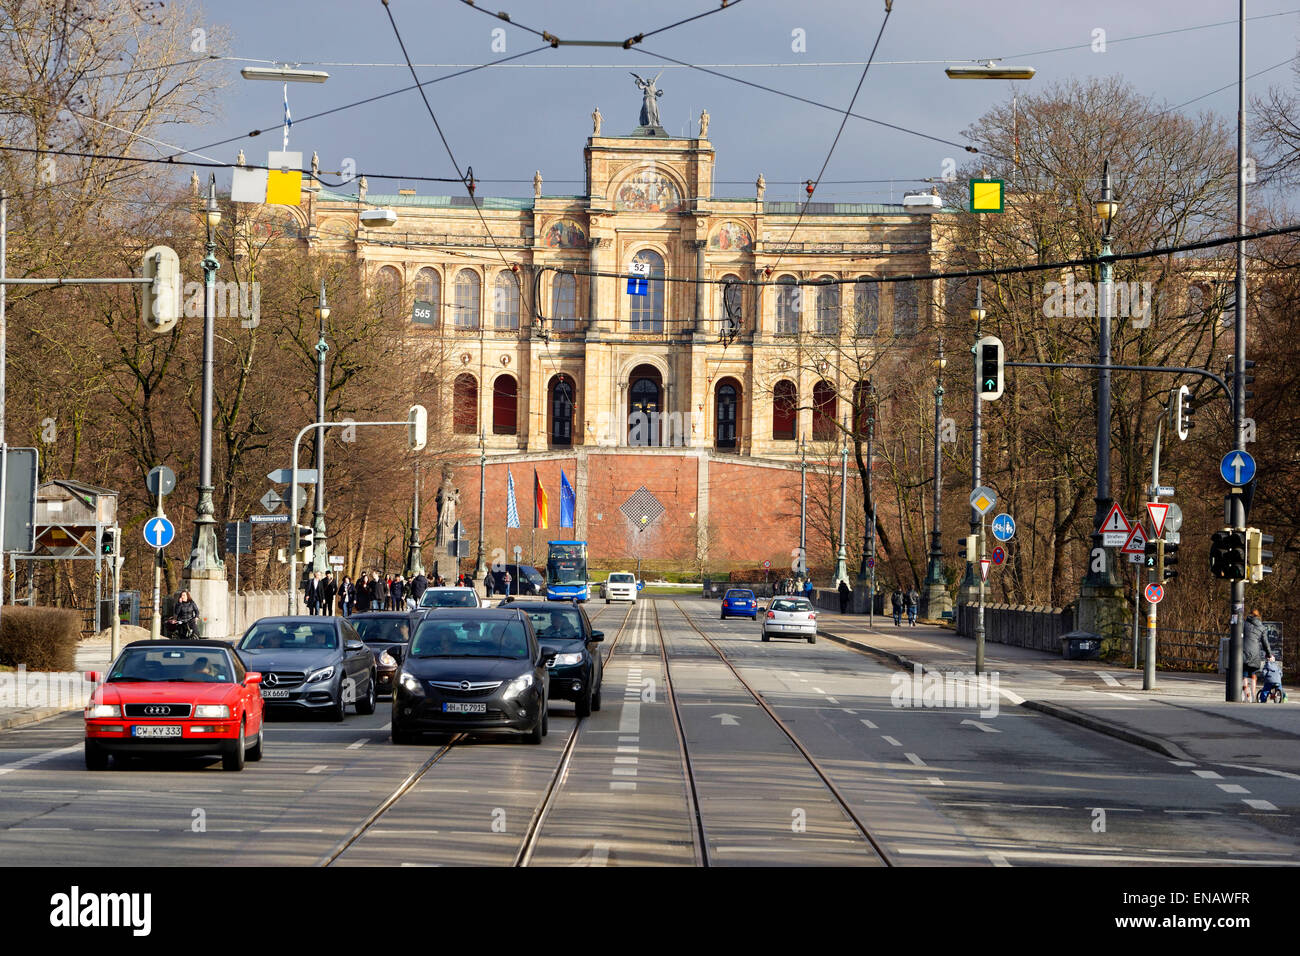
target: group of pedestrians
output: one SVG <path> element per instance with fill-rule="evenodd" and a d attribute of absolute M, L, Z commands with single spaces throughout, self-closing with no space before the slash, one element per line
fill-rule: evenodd
<path fill-rule="evenodd" d="M 422 573 L 412 576 L 401 574 L 382 575 L 377 572 L 365 571 L 355 583 L 348 574 L 336 582 L 332 571 L 307 573 L 303 582 L 304 601 L 311 615 L 334 615 L 337 599 L 338 612 L 344 616 L 367 611 L 388 611 L 413 609 L 430 583 L 428 577 Z"/>
<path fill-rule="evenodd" d="M 912 587 L 908 592 L 904 592 L 901 585 L 897 585 L 891 596 L 891 604 L 895 626 L 902 626 L 902 613 L 906 610 L 909 625 L 916 627 L 920 596 L 916 588 Z"/>

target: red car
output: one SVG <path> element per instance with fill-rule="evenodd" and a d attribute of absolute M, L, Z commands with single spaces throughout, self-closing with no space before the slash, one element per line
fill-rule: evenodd
<path fill-rule="evenodd" d="M 128 643 L 94 692 L 85 710 L 85 762 L 88 770 L 106 770 L 110 759 L 136 755 L 221 755 L 225 770 L 242 770 L 246 760 L 261 760 L 263 752 L 263 704 L 260 692 L 261 673 L 248 672 L 230 644 L 218 641 L 144 641 Z"/>

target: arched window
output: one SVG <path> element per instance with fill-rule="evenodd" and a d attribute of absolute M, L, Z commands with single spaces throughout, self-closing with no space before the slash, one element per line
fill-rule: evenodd
<path fill-rule="evenodd" d="M 812 425 L 814 441 L 830 441 L 836 439 L 836 412 L 837 396 L 834 386 L 822 379 L 813 388 L 813 420 Z"/>
<path fill-rule="evenodd" d="M 915 335 L 919 327 L 919 307 L 918 288 L 915 281 L 894 283 L 893 330 L 895 336 Z"/>
<path fill-rule="evenodd" d="M 555 276 L 552 285 L 552 308 L 551 312 L 552 328 L 557 331 L 573 331 L 576 327 L 576 315 L 577 287 L 576 278 L 572 275 L 561 274 Z"/>
<path fill-rule="evenodd" d="M 661 444 L 662 378 L 657 368 L 649 365 L 641 365 L 634 368 L 629 377 L 628 444 L 634 446 L 657 446 Z"/>
<path fill-rule="evenodd" d="M 724 284 L 719 285 L 719 327 L 722 333 L 732 335 L 739 333 L 744 327 L 744 287 L 740 285 L 725 285 L 727 281 L 739 283 L 739 277 L 733 274 L 723 275 Z"/>
<path fill-rule="evenodd" d="M 374 299 L 383 317 L 388 318 L 401 313 L 402 309 L 401 282 L 400 272 L 394 266 L 384 266 L 378 270 L 375 276 L 374 293 Z"/>
<path fill-rule="evenodd" d="M 454 301 L 452 306 L 454 327 L 464 329 L 475 329 L 479 327 L 480 300 L 481 281 L 477 273 L 468 269 L 462 269 L 456 274 L 454 286 Z"/>
<path fill-rule="evenodd" d="M 857 336 L 872 337 L 878 333 L 879 323 L 879 284 L 859 279 L 854 285 L 854 310 L 856 321 Z"/>
<path fill-rule="evenodd" d="M 839 333 L 840 285 L 833 284 L 826 284 L 817 289 L 817 334 L 822 335 L 835 335 Z M 830 283 L 834 278 L 828 275 L 820 277 L 819 281 Z"/>
<path fill-rule="evenodd" d="M 735 451 L 738 446 L 738 413 L 741 390 L 739 385 L 733 378 L 723 378 L 715 388 L 715 445 L 718 450 L 727 451 Z"/>
<path fill-rule="evenodd" d="M 478 386 L 475 377 L 469 373 L 462 373 L 455 379 L 453 397 L 453 426 L 455 434 L 472 435 L 478 433 Z"/>
<path fill-rule="evenodd" d="M 797 389 L 793 382 L 786 380 L 776 382 L 773 391 L 772 440 L 795 440 L 798 406 Z"/>
<path fill-rule="evenodd" d="M 643 296 L 630 296 L 630 331 L 636 333 L 662 333 L 664 329 L 665 299 L 663 276 L 664 276 L 664 260 L 656 251 L 646 249 L 639 252 L 633 257 L 633 262 L 649 266 L 648 285 L 647 294 Z"/>
<path fill-rule="evenodd" d="M 519 329 L 520 303 L 519 284 L 515 273 L 503 271 L 497 274 L 494 285 L 493 296 L 494 327 L 498 329 Z"/>
<path fill-rule="evenodd" d="M 435 269 L 426 267 L 419 270 L 416 277 L 414 292 L 415 299 L 428 304 L 429 318 L 426 323 L 436 327 L 440 325 L 442 312 L 441 289 L 441 278 Z M 420 324 L 425 324 L 423 319 Z"/>
<path fill-rule="evenodd" d="M 516 379 L 512 375 L 503 374 L 494 379 L 492 403 L 493 435 L 517 435 L 518 395 L 518 387 Z"/>
<path fill-rule="evenodd" d="M 786 275 L 779 278 L 776 305 L 776 334 L 793 334 L 799 332 L 800 316 L 802 309 L 802 289 L 795 285 L 796 280 L 794 276 Z"/>
<path fill-rule="evenodd" d="M 554 446 L 568 446 L 573 444 L 572 434 L 576 394 L 575 383 L 571 377 L 562 374 L 555 377 L 551 382 L 549 403 L 550 411 L 550 444 Z"/>

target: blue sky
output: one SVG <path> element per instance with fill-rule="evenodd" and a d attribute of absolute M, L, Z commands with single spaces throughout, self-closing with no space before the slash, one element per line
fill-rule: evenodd
<path fill-rule="evenodd" d="M 1237 3 L 1203 0 L 1144 2 L 930 2 L 897 0 L 854 111 L 961 144 L 963 130 L 990 106 L 1010 96 L 1010 82 L 955 82 L 944 77 L 943 64 L 888 62 L 1002 57 L 1039 71 L 1019 88 L 1037 91 L 1058 80 L 1118 74 L 1149 95 L 1177 104 L 1229 85 L 1187 109 L 1235 116 L 1236 25 L 1185 29 L 1236 18 Z M 529 196 L 534 169 L 541 169 L 547 194 L 579 193 L 592 107 L 601 107 L 605 134 L 627 134 L 636 124 L 640 97 L 629 71 L 653 76 L 662 60 L 634 49 L 549 46 L 508 68 L 497 66 L 425 88 L 460 167 L 473 166 L 482 195 Z M 282 121 L 281 85 L 242 80 L 237 71 L 253 59 L 303 63 L 401 63 L 401 51 L 380 0 L 318 0 L 309 7 L 249 0 L 207 1 L 197 7 L 233 35 L 228 48 L 209 51 L 236 58 L 207 66 L 231 77 L 210 124 L 169 131 L 169 141 L 194 149 Z M 710 137 L 717 151 L 716 196 L 750 196 L 757 173 L 766 175 L 769 199 L 802 197 L 802 186 L 780 184 L 816 177 L 840 122 L 837 114 L 693 70 L 669 66 L 660 78 L 662 123 L 672 134 L 693 134 L 702 107 L 711 114 Z M 349 157 L 362 172 L 439 176 L 455 175 L 432 122 L 415 90 L 313 121 L 308 115 L 413 83 L 405 66 L 320 66 L 332 75 L 324 85 L 291 84 L 292 149 L 319 153 L 323 170 L 338 170 Z M 696 64 L 803 64 L 865 61 L 883 19 L 883 0 L 746 0 L 727 10 L 644 40 L 642 48 Z M 850 118 L 817 195 L 818 200 L 888 201 L 919 185 L 908 181 L 939 175 L 945 157 L 966 158 L 958 148 Z M 452 0 L 391 0 L 391 11 L 416 64 L 477 64 L 542 46 L 539 38 Z M 563 38 L 621 39 L 712 8 L 718 0 L 660 0 L 656 3 L 567 0 L 491 0 L 491 8 Z M 724 67 L 716 70 L 842 108 L 849 105 L 861 66 Z M 1247 73 L 1263 70 L 1295 56 L 1300 28 L 1299 0 L 1251 0 L 1247 16 L 1280 15 L 1247 23 Z M 202 151 L 228 162 L 241 147 L 257 163 L 281 143 L 278 131 Z M 458 185 L 371 180 L 372 193 L 412 186 L 421 194 L 459 193 Z M 1295 82 L 1288 64 L 1248 82 L 1248 93 Z M 422 81 L 455 71 L 452 66 L 419 66 Z M 1106 52 L 1090 49 L 1096 30 L 1105 30 Z M 1124 38 L 1173 30 L 1182 32 L 1132 41 Z"/>

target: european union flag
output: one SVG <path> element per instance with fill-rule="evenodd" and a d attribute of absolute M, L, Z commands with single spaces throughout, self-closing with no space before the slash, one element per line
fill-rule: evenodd
<path fill-rule="evenodd" d="M 512 474 L 508 466 L 507 507 L 507 528 L 520 528 L 515 493 L 515 489 Z"/>
<path fill-rule="evenodd" d="M 561 470 L 561 505 L 560 528 L 575 528 L 576 495 L 563 470 Z"/>

